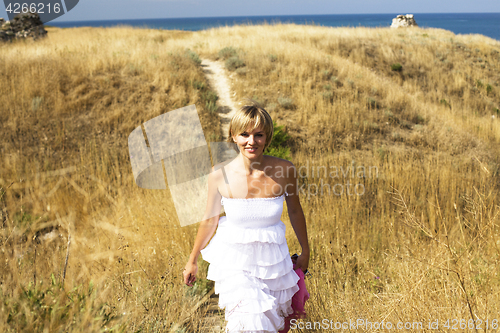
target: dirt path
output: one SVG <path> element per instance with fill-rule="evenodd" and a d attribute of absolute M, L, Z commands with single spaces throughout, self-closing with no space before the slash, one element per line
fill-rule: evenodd
<path fill-rule="evenodd" d="M 201 65 L 206 76 L 212 88 L 217 94 L 219 98 L 217 102 L 218 109 L 218 113 L 221 119 L 223 142 L 227 139 L 229 123 L 237 108 L 236 104 L 231 97 L 236 94 L 231 92 L 231 87 L 227 72 L 222 62 L 203 59 Z M 216 333 L 225 332 L 224 315 L 224 311 L 220 310 L 218 304 L 218 295 L 212 289 L 194 309 L 200 308 L 205 314 L 201 331 L 209 333 Z M 221 157 L 223 161 L 235 155 L 233 150 L 223 151 Z M 178 323 L 171 332 L 175 332 L 183 323 Z"/>
<path fill-rule="evenodd" d="M 235 103 L 232 98 L 236 94 L 231 92 L 230 82 L 228 78 L 228 75 L 223 63 L 219 61 L 214 61 L 207 59 L 202 59 L 201 65 L 205 74 L 207 77 L 210 84 L 219 97 L 217 103 L 219 116 L 221 117 L 223 140 L 224 142 L 227 138 L 229 123 L 237 108 Z"/>

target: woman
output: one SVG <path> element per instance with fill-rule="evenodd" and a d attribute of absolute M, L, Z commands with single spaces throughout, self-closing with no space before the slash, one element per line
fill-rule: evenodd
<path fill-rule="evenodd" d="M 228 141 L 236 143 L 239 150 L 238 156 L 226 165 L 216 165 L 208 178 L 208 199 L 205 216 L 200 225 L 192 252 L 184 271 L 184 281 L 188 286 L 192 286 L 197 272 L 197 260 L 201 250 L 204 259 L 210 263 L 207 279 L 215 281 L 215 292 L 219 294 L 219 306 L 225 309 L 228 332 L 276 332 L 284 327 L 284 318 L 293 313 L 291 306 L 291 298 L 299 289 L 297 285 L 299 278 L 294 270 L 285 237 L 285 225 L 280 220 L 283 208 L 283 201 L 286 200 L 290 220 L 303 251 L 296 261 L 296 267 L 304 272 L 308 269 L 309 251 L 305 219 L 298 196 L 296 169 L 291 162 L 263 154 L 264 150 L 268 147 L 273 136 L 273 122 L 268 113 L 260 106 L 254 104 L 241 107 L 230 122 Z M 226 216 L 219 218 L 222 204 L 225 208 Z M 217 232 L 208 246 L 204 249 L 212 236 L 217 227 Z"/>

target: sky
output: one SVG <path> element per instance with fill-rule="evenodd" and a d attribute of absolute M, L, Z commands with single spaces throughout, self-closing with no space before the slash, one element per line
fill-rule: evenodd
<path fill-rule="evenodd" d="M 392 13 L 396 14 L 419 13 L 429 13 L 500 12 L 500 0 L 494 0 L 392 0 L 251 0 L 115 0 L 80 0 L 74 9 L 53 21 L 56 22 L 75 21 L 132 19 L 196 17 L 233 16 L 299 15 L 332 14 L 365 14 Z M 5 8 L 0 2 L 0 17 L 7 19 Z M 24 2 L 36 2 L 30 0 Z"/>

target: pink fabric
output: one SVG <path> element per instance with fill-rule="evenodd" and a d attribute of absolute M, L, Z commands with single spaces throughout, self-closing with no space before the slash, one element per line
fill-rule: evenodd
<path fill-rule="evenodd" d="M 292 309 L 294 310 L 293 314 L 292 314 L 285 318 L 285 325 L 284 329 L 279 331 L 279 333 L 287 333 L 290 328 L 290 320 L 293 319 L 305 318 L 306 314 L 304 307 L 305 302 L 309 299 L 310 296 L 306 288 L 303 271 L 299 268 L 295 270 L 295 263 L 293 267 L 296 273 L 300 279 L 298 282 L 299 290 L 293 295 L 292 302 Z"/>

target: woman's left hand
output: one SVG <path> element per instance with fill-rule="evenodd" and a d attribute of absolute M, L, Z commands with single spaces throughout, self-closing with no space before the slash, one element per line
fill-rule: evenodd
<path fill-rule="evenodd" d="M 296 260 L 295 263 L 295 269 L 300 268 L 304 273 L 307 271 L 308 267 L 309 259 L 309 255 L 307 254 L 302 253 Z"/>

